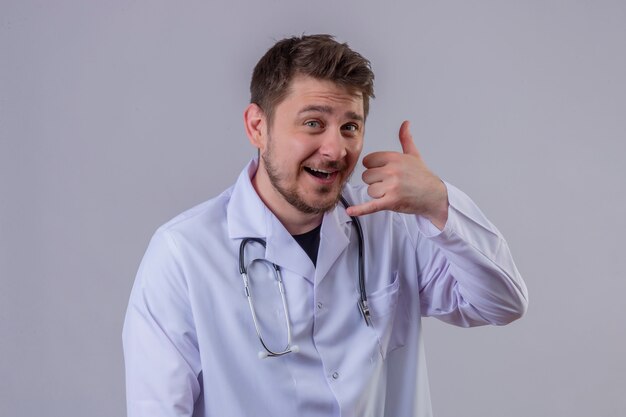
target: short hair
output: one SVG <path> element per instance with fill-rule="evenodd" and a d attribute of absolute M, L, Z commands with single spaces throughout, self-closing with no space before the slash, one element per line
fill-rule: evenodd
<path fill-rule="evenodd" d="M 250 86 L 251 102 L 257 104 L 266 115 L 270 124 L 272 120 L 276 106 L 288 95 L 290 84 L 295 76 L 302 75 L 324 80 L 329 80 L 354 92 L 361 92 L 363 99 L 363 106 L 364 114 L 366 118 L 369 110 L 369 99 L 374 97 L 374 74 L 371 69 L 371 62 L 358 53 L 349 48 L 348 44 L 336 42 L 333 36 L 326 34 L 317 34 L 298 37 L 290 37 L 279 41 L 267 51 L 254 68 Z"/>

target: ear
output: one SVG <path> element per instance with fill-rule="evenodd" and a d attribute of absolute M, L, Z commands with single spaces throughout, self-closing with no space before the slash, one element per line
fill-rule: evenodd
<path fill-rule="evenodd" d="M 267 129 L 266 125 L 267 121 L 266 117 L 262 109 L 256 103 L 251 103 L 246 108 L 244 112 L 244 121 L 246 133 L 251 144 L 258 149 L 261 150 L 265 149 L 267 134 L 266 136 Z"/>

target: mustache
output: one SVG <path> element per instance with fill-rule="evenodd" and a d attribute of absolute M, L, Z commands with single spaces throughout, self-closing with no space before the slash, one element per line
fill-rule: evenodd
<path fill-rule="evenodd" d="M 342 171 L 346 169 L 349 165 L 344 161 L 319 161 L 321 162 L 306 164 L 310 167 L 316 169 L 320 169 L 330 171 Z"/>

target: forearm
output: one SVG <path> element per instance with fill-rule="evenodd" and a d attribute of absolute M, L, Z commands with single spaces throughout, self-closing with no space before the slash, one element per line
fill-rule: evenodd
<path fill-rule="evenodd" d="M 448 218 L 443 230 L 439 230 L 425 218 L 419 216 L 417 221 L 421 234 L 417 243 L 418 259 L 429 259 L 425 264 L 420 264 L 420 286 L 424 314 L 438 316 L 447 321 L 464 326 L 484 324 L 506 324 L 520 317 L 527 309 L 527 292 L 526 287 L 514 263 L 506 242 L 497 229 L 486 218 L 471 199 L 453 186 L 446 184 L 449 194 L 450 206 L 448 210 Z"/>

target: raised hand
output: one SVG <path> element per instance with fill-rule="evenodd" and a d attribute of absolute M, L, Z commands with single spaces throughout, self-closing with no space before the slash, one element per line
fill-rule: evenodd
<path fill-rule="evenodd" d="M 368 195 L 374 199 L 348 208 L 347 213 L 352 216 L 360 216 L 383 210 L 390 210 L 398 212 L 422 215 L 426 217 L 439 229 L 443 229 L 447 220 L 448 208 L 447 190 L 440 178 L 433 174 L 424 163 L 409 130 L 409 122 L 404 120 L 399 131 L 399 138 L 403 152 L 384 151 L 371 153 L 364 157 L 363 164 L 366 168 L 362 176 L 363 181 L 368 185 Z"/>

